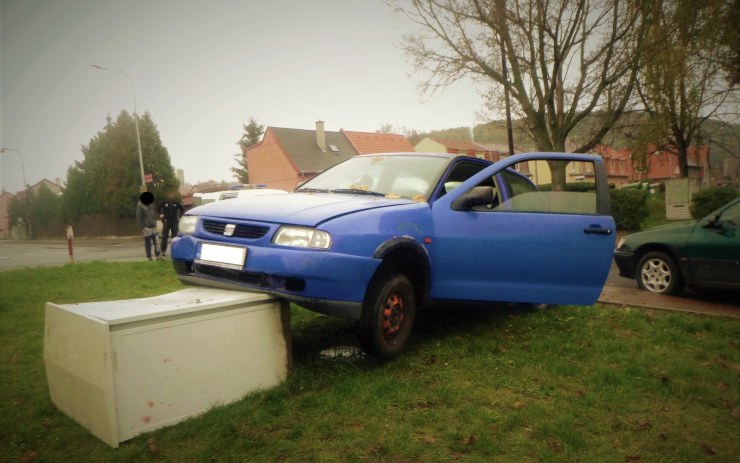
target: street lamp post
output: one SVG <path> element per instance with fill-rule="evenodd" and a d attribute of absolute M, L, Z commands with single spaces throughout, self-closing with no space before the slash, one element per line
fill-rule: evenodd
<path fill-rule="evenodd" d="M 133 98 L 135 127 L 137 139 L 139 160 L 141 180 L 140 192 L 144 192 L 147 191 L 145 180 L 141 142 L 138 121 L 138 115 L 136 105 L 135 89 L 134 86 L 133 81 L 127 73 L 120 69 L 108 68 L 94 64 L 90 66 L 98 70 L 109 71 L 115 71 L 120 73 L 127 77 L 131 87 Z"/>
<path fill-rule="evenodd" d="M 4 148 L 0 148 L 0 153 L 4 153 L 7 151 L 12 151 L 18 154 L 19 157 L 21 161 L 23 180 L 23 189 L 27 189 L 27 185 L 25 167 L 23 157 L 20 151 L 19 151 L 15 149 L 9 148 L 2 147 Z"/>
<path fill-rule="evenodd" d="M 26 192 L 26 199 L 30 198 L 29 193 L 30 188 L 27 182 L 26 175 L 24 160 L 21 151 L 11 148 L 2 147 L 0 149 L 0 153 L 3 154 L 7 152 L 7 151 L 11 151 L 17 153 L 21 161 L 22 172 L 23 180 L 23 188 Z M 32 238 L 32 230 L 30 220 L 26 220 L 27 223 L 29 238 Z"/>

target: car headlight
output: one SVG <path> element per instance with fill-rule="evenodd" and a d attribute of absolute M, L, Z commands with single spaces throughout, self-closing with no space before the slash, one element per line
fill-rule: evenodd
<path fill-rule="evenodd" d="M 195 232 L 199 217 L 197 216 L 191 216 L 187 215 L 180 218 L 178 233 L 182 235 L 189 235 Z"/>
<path fill-rule="evenodd" d="M 623 236 L 622 238 L 620 238 L 617 244 L 616 249 L 619 249 L 624 245 L 625 239 Z"/>
<path fill-rule="evenodd" d="M 278 230 L 273 239 L 273 244 L 284 246 L 319 249 L 328 249 L 331 244 L 331 236 L 327 232 L 307 227 L 283 226 Z"/>

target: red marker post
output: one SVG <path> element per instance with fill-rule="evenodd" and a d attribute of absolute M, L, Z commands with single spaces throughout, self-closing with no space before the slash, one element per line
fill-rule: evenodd
<path fill-rule="evenodd" d="M 67 226 L 66 231 L 66 235 L 67 237 L 69 254 L 70 262 L 74 263 L 73 246 L 73 238 L 74 238 L 72 226 Z"/>

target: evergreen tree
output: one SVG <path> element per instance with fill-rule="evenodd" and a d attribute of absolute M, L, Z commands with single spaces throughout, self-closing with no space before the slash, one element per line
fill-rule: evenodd
<path fill-rule="evenodd" d="M 254 117 L 250 117 L 248 125 L 243 125 L 244 133 L 237 143 L 241 150 L 241 153 L 235 155 L 238 166 L 229 168 L 239 182 L 245 184 L 249 183 L 248 168 L 246 153 L 247 149 L 255 144 L 259 143 L 264 133 L 264 125 L 257 122 Z"/>
<path fill-rule="evenodd" d="M 39 188 L 29 206 L 29 214 L 35 233 L 48 226 L 53 221 L 59 218 L 60 204 L 60 197 L 56 195 L 43 183 Z"/>
<path fill-rule="evenodd" d="M 27 188 L 11 199 L 8 210 L 8 216 L 11 227 L 18 223 L 21 220 L 27 223 L 30 219 L 31 208 L 35 198 L 35 194 L 33 190 L 29 188 Z"/>
<path fill-rule="evenodd" d="M 138 154 L 138 146 L 133 116 L 123 110 L 114 122 L 108 116 L 105 128 L 92 138 L 87 146 L 82 147 L 84 159 L 68 169 L 67 176 L 67 184 L 62 207 L 64 218 L 76 218 L 83 214 L 103 214 L 122 217 L 133 217 L 140 192 L 141 175 Z M 152 174 L 153 180 L 146 187 L 158 198 L 162 198 L 166 192 L 177 188 L 178 184 L 167 149 L 162 145 L 158 131 L 149 114 L 145 113 L 139 120 L 144 170 L 146 174 Z"/>

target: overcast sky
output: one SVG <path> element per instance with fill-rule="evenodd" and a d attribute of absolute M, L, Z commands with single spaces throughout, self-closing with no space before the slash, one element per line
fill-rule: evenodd
<path fill-rule="evenodd" d="M 80 149 L 104 127 L 107 115 L 114 118 L 124 109 L 133 113 L 132 88 L 123 74 L 92 69 L 91 64 L 124 70 L 133 79 L 138 113 L 150 112 L 175 168 L 184 169 L 186 183 L 210 180 L 234 180 L 228 168 L 235 165 L 236 144 L 250 115 L 266 126 L 313 129 L 316 119 L 325 120 L 326 130 L 377 131 L 385 122 L 423 131 L 471 125 L 482 104 L 478 91 L 469 84 L 461 83 L 440 95 L 421 97 L 417 87 L 420 81 L 398 47 L 405 25 L 379 0 L 0 0 L 0 102 L 1 114 L 0 146 L 21 151 L 29 185 L 44 178 L 65 180 L 67 168 L 83 157 Z M 15 152 L 0 154 L 0 187 L 12 192 L 22 189 L 21 165 Z"/>

